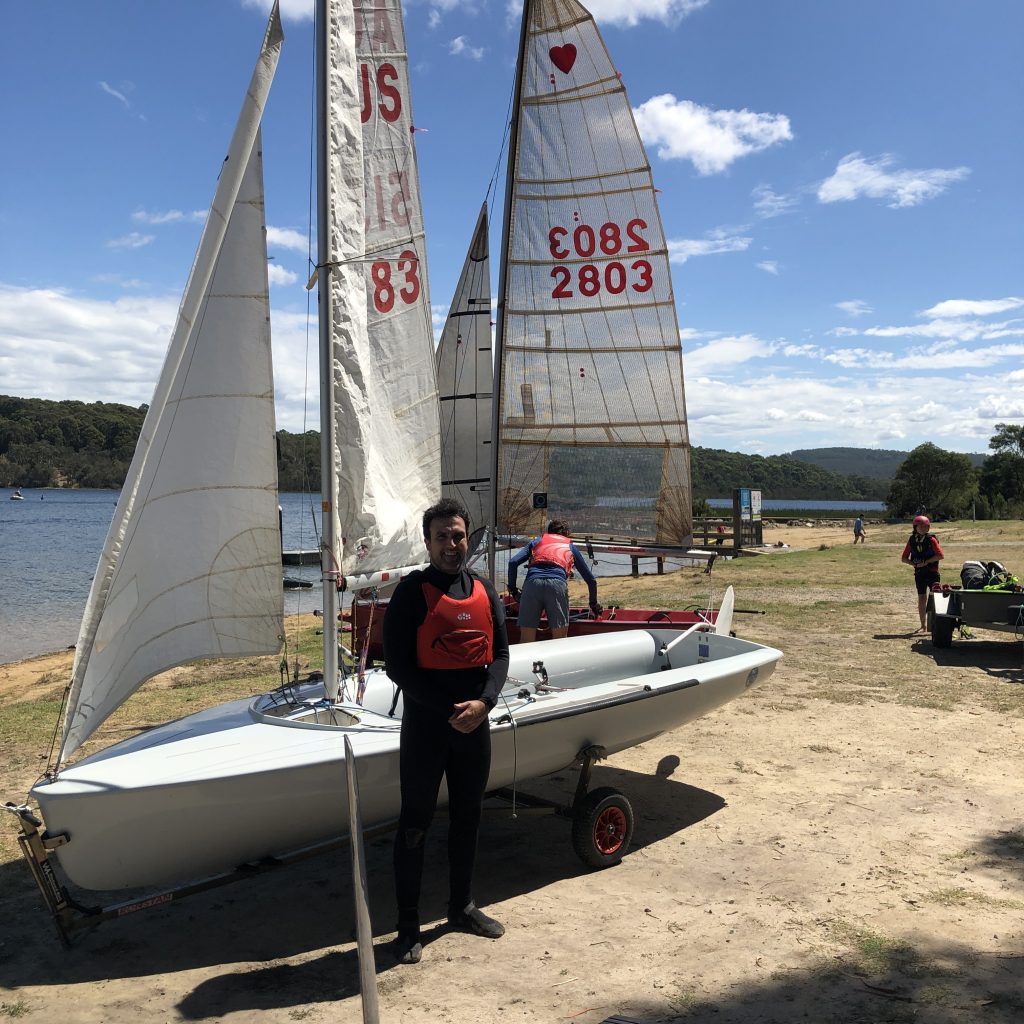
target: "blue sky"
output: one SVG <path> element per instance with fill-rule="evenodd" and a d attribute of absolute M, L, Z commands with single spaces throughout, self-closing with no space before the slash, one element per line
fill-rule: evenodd
<path fill-rule="evenodd" d="M 1024 2 L 1001 0 L 594 0 L 591 6 L 625 82 L 652 160 L 670 250 L 684 353 L 688 410 L 693 444 L 764 454 L 835 445 L 908 449 L 927 440 L 958 451 L 984 451 L 997 422 L 1024 422 L 1024 60 Z M 62 1 L 55 5 L 5 4 L 7 49 L 0 70 L 4 154 L 0 170 L 0 394 L 137 403 L 149 401 L 217 173 L 262 36 L 269 0 L 99 0 L 89 5 Z M 499 154 L 519 32 L 515 0 L 409 0 L 406 17 L 419 162 L 426 225 L 431 296 L 440 325 Z M 307 345 L 306 303 L 312 0 L 285 0 L 285 49 L 263 124 L 279 424 L 291 430 L 316 425 L 316 385 L 310 383 L 304 415 Z"/>

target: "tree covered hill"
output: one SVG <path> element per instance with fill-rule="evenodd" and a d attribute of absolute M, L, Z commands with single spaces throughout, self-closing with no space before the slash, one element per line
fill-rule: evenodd
<path fill-rule="evenodd" d="M 0 396 L 0 487 L 120 487 L 126 475 L 147 408 L 100 402 L 55 401 Z M 698 447 L 692 453 L 693 490 L 695 498 L 728 497 L 736 486 L 760 489 L 764 498 L 883 500 L 895 470 L 882 480 L 841 473 L 816 463 L 815 459 L 792 456 L 758 456 Z M 279 482 L 282 490 L 319 490 L 319 438 L 316 430 L 301 434 L 277 431 Z M 596 474 L 581 472 L 583 462 L 600 460 L 600 479 L 632 482 L 634 489 L 649 484 L 646 493 L 656 490 L 660 473 L 660 458 L 647 474 L 636 461 L 651 453 L 631 450 L 600 449 L 567 451 L 575 480 L 594 479 Z M 817 450 L 855 452 L 855 448 Z"/>
<path fill-rule="evenodd" d="M 127 474 L 147 408 L 100 402 L 56 401 L 0 396 L 0 486 L 120 488 Z M 315 431 L 302 435 L 278 431 L 279 484 L 283 490 L 319 489 L 319 436 Z"/>
<path fill-rule="evenodd" d="M 905 451 L 843 447 L 828 447 L 795 450 L 787 454 L 789 458 L 813 464 L 839 474 L 870 478 L 891 482 L 902 464 L 910 453 Z M 967 456 L 975 467 L 980 466 L 986 457 L 984 453 L 972 453 Z"/>

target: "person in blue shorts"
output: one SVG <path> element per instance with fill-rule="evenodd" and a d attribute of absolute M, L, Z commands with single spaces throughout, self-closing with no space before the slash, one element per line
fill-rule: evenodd
<path fill-rule="evenodd" d="M 596 581 L 579 549 L 571 542 L 568 524 L 560 520 L 553 520 L 548 523 L 547 531 L 529 542 L 511 558 L 509 563 L 508 590 L 519 603 L 519 618 L 520 638 L 523 643 L 535 641 L 542 611 L 546 612 L 548 624 L 553 638 L 566 637 L 568 630 L 569 601 L 567 584 L 570 572 L 576 569 L 588 586 L 590 611 L 597 617 L 603 609 L 598 602 Z M 521 593 L 516 585 L 518 569 L 525 561 L 529 564 Z"/>

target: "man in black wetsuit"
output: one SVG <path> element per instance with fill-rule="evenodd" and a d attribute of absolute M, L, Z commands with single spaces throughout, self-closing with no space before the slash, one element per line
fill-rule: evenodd
<path fill-rule="evenodd" d="M 457 501 L 444 500 L 425 511 L 422 528 L 431 566 L 402 579 L 390 601 L 384 620 L 383 637 L 387 673 L 403 692 L 400 759 L 401 810 L 394 854 L 398 923 L 395 954 L 402 963 L 418 963 L 422 954 L 419 924 L 419 906 L 425 838 L 434 813 L 440 782 L 446 778 L 449 797 L 448 853 L 450 878 L 448 922 L 455 927 L 489 938 L 501 938 L 504 926 L 477 909 L 472 897 L 472 880 L 482 803 L 490 768 L 489 715 L 507 678 L 509 655 L 503 607 L 491 583 L 462 567 L 468 551 L 469 516 Z"/>

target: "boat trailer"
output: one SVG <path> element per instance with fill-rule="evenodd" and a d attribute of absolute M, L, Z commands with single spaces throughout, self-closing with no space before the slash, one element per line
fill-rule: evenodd
<path fill-rule="evenodd" d="M 20 828 L 18 841 L 62 944 L 69 949 L 76 934 L 96 927 L 104 922 L 165 905 L 211 889 L 245 880 L 349 845 L 349 836 L 340 836 L 276 856 L 249 863 L 212 876 L 137 898 L 104 906 L 85 905 L 74 897 L 60 878 L 50 855 L 71 840 L 66 833 L 50 834 L 28 806 L 7 801 L 3 808 L 17 817 Z M 634 822 L 633 810 L 625 795 L 610 786 L 589 790 L 592 765 L 606 755 L 603 747 L 589 746 L 578 752 L 575 762 L 582 766 L 573 798 L 567 804 L 538 797 L 507 787 L 486 793 L 485 799 L 495 798 L 510 806 L 513 819 L 522 814 L 554 814 L 572 819 L 572 848 L 588 867 L 596 869 L 617 865 L 629 848 Z M 365 839 L 375 838 L 394 830 L 399 822 L 393 819 L 362 831 Z M 507 812 L 505 806 L 487 809 L 488 813 Z"/>

